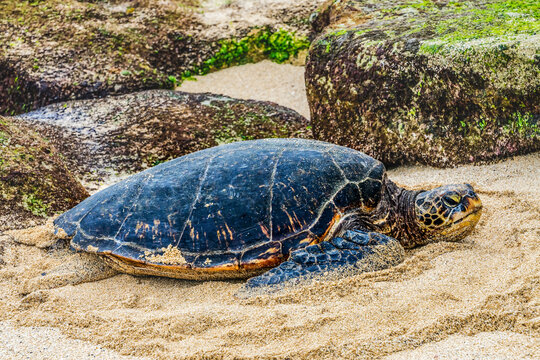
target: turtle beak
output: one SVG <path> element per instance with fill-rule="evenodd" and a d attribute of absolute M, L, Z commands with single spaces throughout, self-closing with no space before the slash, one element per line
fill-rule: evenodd
<path fill-rule="evenodd" d="M 461 226 L 469 226 L 474 227 L 478 222 L 481 216 L 483 206 L 481 200 L 475 192 L 471 191 L 470 193 L 466 195 L 462 201 L 465 208 L 466 209 L 464 217 L 459 220 L 462 222 Z"/>
<path fill-rule="evenodd" d="M 473 189 L 469 184 L 465 184 L 467 191 L 463 196 L 461 202 L 462 207 L 460 207 L 461 211 L 457 212 L 453 218 L 453 222 L 450 226 L 456 228 L 456 226 L 463 227 L 470 226 L 474 227 L 479 220 L 482 212 L 483 205 L 480 199 Z"/>
<path fill-rule="evenodd" d="M 477 194 L 474 192 L 470 192 L 472 193 L 467 194 L 463 200 L 465 206 L 469 213 L 473 213 L 481 211 L 483 206 L 481 201 Z"/>

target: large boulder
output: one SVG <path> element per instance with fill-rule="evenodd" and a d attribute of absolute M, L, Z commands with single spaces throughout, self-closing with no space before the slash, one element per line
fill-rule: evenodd
<path fill-rule="evenodd" d="M 312 123 L 315 137 L 364 151 L 390 165 L 415 162 L 439 166 L 450 166 L 462 163 L 487 161 L 517 154 L 540 150 L 540 12 L 537 2 L 494 0 L 471 1 L 389 0 L 348 0 L 330 2 L 318 11 L 313 22 L 314 30 L 320 34 L 311 45 L 306 71 L 306 83 Z"/>
<path fill-rule="evenodd" d="M 302 52 L 306 53 L 309 44 L 306 38 L 309 31 L 308 20 L 310 12 L 323 0 L 302 0 L 294 4 L 281 0 L 265 1 L 255 8 L 250 1 L 238 0 L 223 2 L 188 0 L 163 0 L 157 5 L 152 1 L 120 1 L 116 0 L 94 1 L 59 0 L 37 1 L 2 0 L 0 4 L 0 114 L 11 115 L 29 111 L 55 102 L 77 99 L 85 99 L 157 88 L 172 88 L 185 78 L 235 64 L 267 58 L 280 62 L 302 58 Z"/>
<path fill-rule="evenodd" d="M 273 137 L 309 137 L 308 121 L 293 110 L 268 102 L 235 99 L 225 96 L 210 94 L 196 94 L 165 90 L 149 90 L 142 92 L 93 100 L 82 100 L 50 105 L 35 111 L 17 116 L 17 120 L 30 125 L 54 144 L 74 172 L 90 190 L 114 180 L 118 177 L 140 171 L 164 161 L 189 153 L 228 142 Z"/>
<path fill-rule="evenodd" d="M 87 197 L 88 193 L 69 171 L 62 158 L 54 148 L 37 134 L 29 128 L 8 118 L 0 116 L 0 232 L 9 229 L 21 228 L 45 222 L 46 217 L 63 212 L 71 208 Z"/>

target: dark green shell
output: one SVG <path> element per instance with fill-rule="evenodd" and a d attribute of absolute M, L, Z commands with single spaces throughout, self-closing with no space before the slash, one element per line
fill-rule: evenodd
<path fill-rule="evenodd" d="M 371 212 L 380 200 L 385 169 L 381 163 L 362 153 L 348 148 L 316 141 L 292 139 L 268 139 L 228 144 L 186 155 L 130 177 L 92 196 L 58 218 L 54 224 L 73 237 L 72 244 L 74 248 L 157 265 L 171 265 L 163 255 L 167 248 L 175 250 L 185 261 L 184 268 L 213 269 L 225 267 L 237 269 L 271 267 L 284 260 L 292 250 L 323 240 L 349 211 Z"/>

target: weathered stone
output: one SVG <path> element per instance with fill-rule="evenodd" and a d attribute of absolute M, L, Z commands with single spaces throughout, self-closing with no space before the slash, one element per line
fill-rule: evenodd
<path fill-rule="evenodd" d="M 537 2 L 493 0 L 475 1 L 431 1 L 349 0 L 331 2 L 319 10 L 313 24 L 315 31 L 322 32 L 312 44 L 306 70 L 306 83 L 315 137 L 364 151 L 390 165 L 415 162 L 439 166 L 452 166 L 460 163 L 489 161 L 517 154 L 540 150 L 540 9 Z"/>
<path fill-rule="evenodd" d="M 51 216 L 57 213 L 61 213 L 71 208 L 88 196 L 87 192 L 77 180 L 71 175 L 61 157 L 55 149 L 28 127 L 16 122 L 12 119 L 0 116 L 0 232 L 9 229 L 20 228 L 44 222 L 47 216 Z"/>
<path fill-rule="evenodd" d="M 93 190 L 103 182 L 115 181 L 113 177 L 136 172 L 173 158 L 206 148 L 234 141 L 273 137 L 307 137 L 309 133 L 307 120 L 296 112 L 273 103 L 249 100 L 240 100 L 213 94 L 195 94 L 162 90 L 151 90 L 132 94 L 93 100 L 82 100 L 55 104 L 15 117 L 20 121 L 30 125 L 51 141 L 64 157 L 72 170 L 89 189 Z"/>
<path fill-rule="evenodd" d="M 296 4 L 281 0 L 267 1 L 256 8 L 246 0 L 223 2 L 188 0 L 176 1 L 170 0 L 160 1 L 158 5 L 151 1 L 86 1 L 64 0 L 34 1 L 0 0 L 0 114 L 12 115 L 29 111 L 56 102 L 77 99 L 86 99 L 156 88 L 172 88 L 184 78 L 234 64 L 252 61 L 266 57 L 279 61 L 294 60 L 307 50 L 308 43 L 305 37 L 309 31 L 308 20 L 309 14 L 322 0 L 313 1 L 303 0 Z"/>

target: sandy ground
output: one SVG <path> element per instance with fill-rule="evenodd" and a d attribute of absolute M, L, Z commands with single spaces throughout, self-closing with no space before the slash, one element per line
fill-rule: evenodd
<path fill-rule="evenodd" d="M 277 64 L 266 60 L 261 62 L 226 69 L 203 76 L 195 77 L 197 81 L 185 81 L 176 90 L 188 92 L 211 92 L 237 98 L 244 99 L 271 101 L 295 110 L 306 118 L 310 118 L 309 108 L 305 92 L 304 73 L 304 67 L 287 64 Z"/>
<path fill-rule="evenodd" d="M 95 282 L 46 290 L 29 291 L 30 280 L 78 256 L 65 249 L 43 249 L 16 243 L 7 237 L 0 238 L 0 358 L 63 358 L 67 359 L 96 358 L 104 359 L 131 356 L 166 359 L 250 358 L 369 359 L 540 359 L 540 157 L 537 153 L 491 165 L 462 167 L 442 170 L 419 166 L 397 168 L 389 172 L 390 177 L 402 185 L 427 188 L 449 183 L 469 182 L 476 188 L 485 206 L 483 216 L 475 231 L 464 242 L 431 244 L 408 252 L 404 263 L 394 268 L 335 281 L 319 282 L 276 295 L 238 301 L 233 295 L 243 282 L 194 282 L 160 278 L 121 275 Z M 277 84 L 273 91 L 280 95 L 274 98 L 277 103 L 289 97 L 290 87 L 277 91 Z M 18 234 L 23 237 L 44 236 L 34 231 Z M 216 88 L 222 83 L 219 77 L 214 79 Z M 286 74 L 285 68 L 279 68 L 279 76 Z M 254 90 L 261 79 L 251 84 Z M 269 65 L 263 73 L 273 72 Z M 239 82 L 226 82 L 231 87 Z M 242 81 L 243 88 L 251 88 Z"/>
<path fill-rule="evenodd" d="M 75 359 L 82 360 L 99 359 L 122 360 L 143 359 L 137 357 L 123 356 L 119 355 L 115 352 L 93 344 L 79 340 L 70 339 L 61 333 L 59 329 L 50 327 L 16 327 L 6 322 L 0 322 L 0 358 L 15 360 L 29 359 L 33 360 L 38 359 L 56 360 L 61 359 Z"/>
<path fill-rule="evenodd" d="M 460 334 L 452 335 L 440 342 L 434 343 L 429 343 L 421 346 L 414 350 L 410 350 L 396 353 L 384 358 L 387 360 L 426 360 L 479 359 L 496 359 L 500 360 L 505 359 L 509 360 L 516 359 L 538 359 L 538 338 L 528 336 L 507 331 L 495 331 L 493 332 L 483 332 L 470 336 Z"/>

